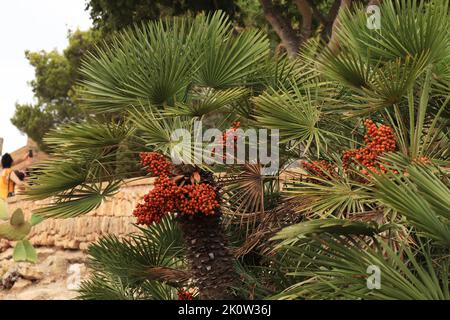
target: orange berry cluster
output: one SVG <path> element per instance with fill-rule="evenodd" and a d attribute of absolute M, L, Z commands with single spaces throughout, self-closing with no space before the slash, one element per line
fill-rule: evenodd
<path fill-rule="evenodd" d="M 187 185 L 180 187 L 180 195 L 177 208 L 179 212 L 189 215 L 193 215 L 199 213 L 206 215 L 211 215 L 215 214 L 215 210 L 219 208 L 220 206 L 217 200 L 216 201 L 217 195 L 215 188 L 210 185 L 203 183 L 199 184 L 195 184 Z"/>
<path fill-rule="evenodd" d="M 154 187 L 148 194 L 144 196 L 144 202 L 137 205 L 132 214 L 138 218 L 137 224 L 149 225 L 160 222 L 164 215 L 177 212 L 178 213 L 188 215 L 202 214 L 207 215 L 213 215 L 220 206 L 218 200 L 216 188 L 206 183 L 192 184 L 184 184 L 178 185 L 171 176 L 172 163 L 158 153 L 141 154 L 142 164 L 148 168 L 149 172 L 159 175 L 154 183 Z"/>
<path fill-rule="evenodd" d="M 153 223 L 159 223 L 165 214 L 176 211 L 176 196 L 179 192 L 179 188 L 174 181 L 166 176 L 162 176 L 157 178 L 152 189 L 148 194 L 144 196 L 144 203 L 139 203 L 133 212 L 133 215 L 137 217 L 137 224 L 150 225 Z"/>
<path fill-rule="evenodd" d="M 365 147 L 357 149 L 346 150 L 343 155 L 343 165 L 346 170 L 353 163 L 359 164 L 365 167 L 359 171 L 367 176 L 370 172 L 374 173 L 387 172 L 387 170 L 378 158 L 386 152 L 393 151 L 396 149 L 396 140 L 392 128 L 385 125 L 381 125 L 378 127 L 372 120 L 368 119 L 364 121 L 364 123 L 367 132 L 364 138 L 366 145 Z"/>
<path fill-rule="evenodd" d="M 193 294 L 191 292 L 187 291 L 186 290 L 181 288 L 182 289 L 178 289 L 177 293 L 178 297 L 178 300 L 193 300 Z"/>
<path fill-rule="evenodd" d="M 147 152 L 140 154 L 141 163 L 143 167 L 147 168 L 148 173 L 154 176 L 167 176 L 171 173 L 172 165 L 170 161 L 169 161 L 163 156 L 155 152 Z"/>
<path fill-rule="evenodd" d="M 333 166 L 330 162 L 323 160 L 316 160 L 318 161 L 304 162 L 303 164 L 303 168 L 311 174 L 322 178 L 328 178 L 333 175 L 335 175 L 335 166 Z"/>

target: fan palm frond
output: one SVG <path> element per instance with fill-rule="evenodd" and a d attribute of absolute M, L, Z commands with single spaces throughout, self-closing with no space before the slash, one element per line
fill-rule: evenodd
<path fill-rule="evenodd" d="M 346 216 L 350 213 L 363 212 L 373 209 L 376 205 L 376 200 L 371 191 L 370 186 L 363 182 L 340 174 L 335 176 L 330 174 L 325 177 L 310 176 L 297 178 L 287 182 L 284 192 L 287 198 L 297 204 L 295 207 L 297 212 L 321 218 L 332 216 L 339 217 Z"/>
<path fill-rule="evenodd" d="M 130 287 L 120 277 L 107 274 L 95 274 L 89 279 L 81 283 L 79 290 L 79 294 L 77 298 L 81 300 L 137 300 L 139 295 L 138 289 L 134 287 Z"/>
<path fill-rule="evenodd" d="M 66 154 L 69 152 L 77 152 L 87 150 L 92 153 L 92 151 L 101 150 L 108 153 L 112 152 L 127 138 L 133 133 L 133 129 L 123 124 L 109 123 L 102 123 L 96 121 L 72 124 L 61 126 L 47 134 L 44 140 L 49 147 L 53 148 L 54 152 L 62 154 Z"/>
<path fill-rule="evenodd" d="M 339 31 L 340 45 L 347 48 L 351 51 L 360 53 L 369 56 L 372 61 L 392 61 L 399 58 L 403 59 L 420 56 L 426 53 L 430 53 L 426 65 L 440 62 L 441 58 L 449 55 L 450 43 L 448 35 L 450 23 L 448 9 L 449 4 L 448 0 L 428 2 L 421 0 L 395 0 L 383 2 L 379 5 L 382 27 L 378 29 L 367 28 L 367 18 L 366 9 L 360 4 L 354 12 L 344 11 L 340 18 L 340 26 Z"/>
<path fill-rule="evenodd" d="M 241 87 L 235 87 L 230 89 L 220 90 L 213 90 L 209 89 L 203 90 L 205 92 L 198 92 L 191 94 L 190 100 L 186 103 L 177 103 L 175 107 L 167 108 L 166 114 L 171 115 L 195 117 L 200 117 L 213 112 L 225 112 L 230 109 L 223 110 L 224 108 L 229 107 L 236 102 L 248 95 L 248 89 Z"/>
<path fill-rule="evenodd" d="M 158 280 L 163 282 L 176 283 L 183 283 L 189 279 L 189 275 L 183 270 L 184 266 L 184 252 L 181 233 L 175 222 L 173 217 L 169 217 L 163 219 L 162 224 L 153 225 L 146 229 L 141 229 L 143 233 L 136 233 L 124 239 L 120 239 L 113 235 L 107 236 L 101 239 L 96 243 L 89 247 L 88 252 L 90 259 L 90 264 L 93 269 L 113 274 L 125 279 L 131 284 L 135 282 L 141 282 L 145 280 Z"/>
<path fill-rule="evenodd" d="M 450 263 L 449 257 L 436 261 L 428 244 L 420 244 L 418 248 L 411 248 L 402 244 L 400 252 L 393 250 L 385 241 L 376 239 L 376 246 L 368 246 L 363 239 L 322 234 L 308 241 L 291 246 L 284 247 L 286 254 L 291 256 L 297 263 L 292 266 L 292 272 L 288 272 L 289 275 L 298 279 L 298 283 L 288 288 L 283 292 L 271 297 L 277 299 L 295 299 L 299 298 L 314 299 L 332 299 L 419 300 L 450 300 L 450 294 L 448 285 L 449 277 L 448 270 Z M 375 286 L 370 277 L 378 272 L 379 286 Z"/>
<path fill-rule="evenodd" d="M 220 180 L 220 184 L 223 185 L 223 196 L 226 203 L 226 210 L 229 214 L 230 218 L 237 219 L 242 224 L 253 224 L 258 220 L 258 216 L 271 209 L 271 205 L 270 200 L 278 195 L 280 191 L 279 184 L 279 180 L 277 176 L 266 176 L 261 173 L 261 165 L 248 163 L 241 166 L 236 166 Z"/>
<path fill-rule="evenodd" d="M 79 292 L 81 299 L 97 299 L 111 295 L 121 299 L 160 299 L 169 300 L 174 299 L 176 292 L 175 288 L 180 287 L 189 280 L 190 276 L 186 269 L 182 235 L 172 215 L 162 219 L 161 224 L 155 224 L 147 228 L 138 228 L 141 232 L 132 234 L 122 239 L 112 235 L 106 236 L 90 246 L 88 250 L 89 258 L 89 266 L 93 271 L 91 278 L 83 283 Z M 105 281 L 104 288 L 97 290 L 101 281 Z"/>
<path fill-rule="evenodd" d="M 110 198 L 118 192 L 120 187 L 121 181 L 107 182 L 105 187 L 103 183 L 88 185 L 84 184 L 72 189 L 54 196 L 50 203 L 33 211 L 36 214 L 45 218 L 71 218 L 88 213 L 96 209 L 108 198 Z"/>
<path fill-rule="evenodd" d="M 430 170 L 423 167 L 410 165 L 406 169 L 405 174 L 393 174 L 374 176 L 375 184 L 375 192 L 377 197 L 381 202 L 394 209 L 406 217 L 408 221 L 420 231 L 426 233 L 428 237 L 436 240 L 448 246 L 450 245 L 450 190 L 441 180 L 438 175 Z"/>
<path fill-rule="evenodd" d="M 278 91 L 270 90 L 253 99 L 256 106 L 255 114 L 255 118 L 258 124 L 263 127 L 273 129 L 278 129 L 280 136 L 280 142 L 287 145 L 290 148 L 294 148 L 300 144 L 304 145 L 304 152 L 308 151 L 312 144 L 319 150 L 326 147 L 328 143 L 336 134 L 327 129 L 325 125 L 326 119 L 322 110 L 323 105 L 326 103 L 321 94 L 321 85 L 317 83 L 311 88 L 307 86 L 301 87 L 293 83 L 290 89 L 283 89 Z"/>
<path fill-rule="evenodd" d="M 91 54 L 88 60 L 84 61 L 81 71 L 84 77 L 82 93 L 84 102 L 92 112 L 115 112 L 120 111 L 129 106 L 135 106 L 145 102 L 158 106 L 171 101 L 178 94 L 182 94 L 189 82 L 189 76 L 192 71 L 192 64 L 190 46 L 192 35 L 189 30 L 191 23 L 188 19 L 183 18 L 145 24 L 128 29 L 113 38 L 112 43 L 97 50 L 96 54 Z"/>
<path fill-rule="evenodd" d="M 407 106 L 402 108 L 396 104 L 392 110 L 386 110 L 385 112 L 388 120 L 395 132 L 400 151 L 411 160 L 417 159 L 421 157 L 426 157 L 442 159 L 448 157 L 448 143 L 449 136 L 447 130 L 449 119 L 442 116 L 449 104 L 450 98 L 440 99 L 436 99 L 431 96 L 432 76 L 431 68 L 428 68 L 417 98 L 412 89 L 408 90 L 407 99 Z"/>

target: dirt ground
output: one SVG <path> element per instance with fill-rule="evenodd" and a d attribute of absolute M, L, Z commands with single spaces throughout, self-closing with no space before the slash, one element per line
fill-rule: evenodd
<path fill-rule="evenodd" d="M 12 248 L 10 248 L 0 254 L 0 300 L 65 300 L 74 299 L 78 296 L 76 291 L 81 281 L 87 278 L 88 274 L 86 266 L 86 254 L 81 251 L 59 250 L 52 248 L 37 248 L 38 256 L 38 263 L 34 264 L 24 263 L 15 263 L 12 259 Z"/>

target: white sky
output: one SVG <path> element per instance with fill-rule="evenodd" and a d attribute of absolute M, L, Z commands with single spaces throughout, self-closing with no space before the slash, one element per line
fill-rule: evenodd
<path fill-rule="evenodd" d="M 61 52 L 68 44 L 67 35 L 68 29 L 74 30 L 78 28 L 82 30 L 88 29 L 91 25 L 88 12 L 84 10 L 86 0 L 13 0 L 11 1 L 1 1 L 0 8 L 0 135 L 4 140 L 3 153 L 16 150 L 26 144 L 26 136 L 22 135 L 10 122 L 10 118 L 13 116 L 16 102 L 24 103 L 33 101 L 33 94 L 28 82 L 34 78 L 34 70 L 28 63 L 24 54 L 25 50 L 37 51 L 42 49 L 49 51 L 56 48 Z"/>

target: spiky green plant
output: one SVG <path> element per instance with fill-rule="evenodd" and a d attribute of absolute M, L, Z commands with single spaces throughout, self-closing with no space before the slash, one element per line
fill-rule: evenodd
<path fill-rule="evenodd" d="M 102 47 L 86 61 L 82 70 L 85 76 L 83 94 L 87 109 L 96 120 L 89 120 L 82 131 L 69 126 L 55 131 L 47 140 L 58 149 L 58 158 L 44 165 L 28 193 L 32 199 L 55 197 L 52 205 L 39 211 L 43 216 L 64 217 L 86 213 L 114 194 L 126 174 L 116 175 L 120 150 L 143 151 L 152 149 L 168 156 L 174 145 L 170 133 L 179 128 L 192 129 L 194 119 L 200 119 L 214 127 L 225 128 L 237 118 L 246 126 L 270 128 L 280 130 L 280 170 L 273 176 L 261 176 L 258 163 L 220 168 L 224 202 L 222 206 L 236 250 L 238 270 L 245 285 L 235 290 L 251 298 L 315 299 L 448 299 L 448 179 L 450 46 L 448 1 L 392 0 L 381 4 L 382 28 L 378 30 L 367 29 L 365 8 L 356 7 L 341 14 L 338 34 L 340 51 L 332 51 L 314 41 L 294 60 L 271 56 L 264 35 L 255 31 L 247 31 L 236 36 L 226 18 L 221 14 L 189 20 L 179 19 L 142 25 L 117 35 L 111 45 Z M 82 290 L 84 298 L 171 298 L 177 284 L 145 273 L 145 266 L 152 266 L 159 253 L 137 243 L 106 238 L 92 248 L 96 276 Z M 390 126 L 395 134 L 397 150 L 381 159 L 391 173 L 370 176 L 362 175 L 359 168 L 344 169 L 341 157 L 344 150 L 361 147 L 364 134 L 361 122 L 365 118 Z M 186 256 L 190 266 L 205 267 L 195 230 L 211 230 L 201 219 L 179 225 L 184 231 Z M 191 276 L 200 290 L 200 298 L 232 297 L 226 278 L 213 279 L 204 272 Z M 323 176 L 292 172 L 290 165 L 298 160 L 328 160 L 336 170 Z M 381 271 L 382 290 L 372 291 L 367 286 L 367 268 L 375 264 Z M 211 224 L 216 232 L 214 240 L 225 244 L 226 236 L 221 230 L 223 217 Z M 215 170 L 210 167 L 195 168 L 188 166 L 178 168 L 183 172 Z M 218 287 L 209 292 L 203 284 L 217 281 Z M 126 255 L 134 262 L 128 267 L 119 263 Z M 139 141 L 133 148 L 121 148 L 131 140 Z M 234 270 L 235 258 L 222 270 Z M 186 267 L 179 262 L 177 271 Z"/>

